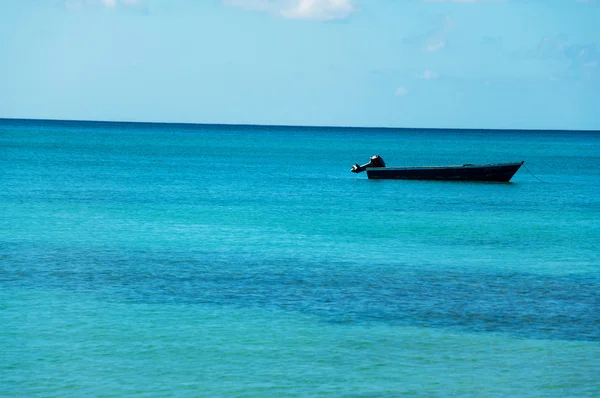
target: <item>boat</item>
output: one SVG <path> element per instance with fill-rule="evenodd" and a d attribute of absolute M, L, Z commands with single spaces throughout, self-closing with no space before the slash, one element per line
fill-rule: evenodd
<path fill-rule="evenodd" d="M 366 171 L 368 179 L 391 179 L 414 180 L 436 180 L 469 181 L 509 182 L 514 175 L 519 169 L 525 161 L 509 163 L 485 164 L 468 164 L 448 166 L 421 166 L 399 167 L 387 167 L 384 161 L 378 154 L 370 158 L 370 162 L 361 166 L 356 164 L 352 167 L 351 171 L 355 173 Z"/>

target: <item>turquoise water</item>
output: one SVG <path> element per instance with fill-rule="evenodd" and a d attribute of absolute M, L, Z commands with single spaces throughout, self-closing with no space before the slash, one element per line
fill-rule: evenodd
<path fill-rule="evenodd" d="M 600 396 L 600 134 L 589 132 L 454 131 L 296 128 L 0 121 L 0 396 L 400 396 Z M 374 181 L 349 172 L 353 163 L 365 163 L 377 153 L 390 165 L 486 163 L 521 160 L 543 183 L 521 168 L 510 184 L 408 181 Z"/>

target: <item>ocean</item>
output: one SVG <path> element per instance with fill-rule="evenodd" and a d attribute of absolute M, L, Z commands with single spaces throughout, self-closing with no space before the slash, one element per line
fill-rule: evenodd
<path fill-rule="evenodd" d="M 600 397 L 600 132 L 577 132 L 319 128 L 0 120 L 0 396 L 282 397 L 287 396 L 392 397 L 400 396 L 561 397 Z M 389 165 L 429 165 L 526 161 L 509 183 L 368 180 L 366 175 L 349 172 L 353 163 L 365 164 L 376 153 Z"/>

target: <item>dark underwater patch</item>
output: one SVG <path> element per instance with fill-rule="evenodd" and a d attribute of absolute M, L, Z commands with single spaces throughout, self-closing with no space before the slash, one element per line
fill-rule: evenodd
<path fill-rule="evenodd" d="M 558 276 L 496 271 L 467 272 L 459 269 L 422 270 L 415 264 L 360 264 L 340 261 L 336 263 L 302 262 L 291 259 L 257 261 L 252 256 L 230 253 L 198 253 L 134 252 L 126 253 L 28 249 L 11 247 L 3 257 L 0 266 L 0 285 L 38 289 L 63 289 L 96 296 L 100 299 L 134 302 L 271 308 L 302 312 L 319 316 L 326 322 L 350 324 L 381 322 L 396 325 L 454 329 L 469 332 L 496 332 L 524 338 L 600 341 L 600 278 L 594 275 L 564 275 Z"/>

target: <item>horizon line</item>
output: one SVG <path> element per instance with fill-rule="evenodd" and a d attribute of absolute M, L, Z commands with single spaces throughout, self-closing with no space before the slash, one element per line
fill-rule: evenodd
<path fill-rule="evenodd" d="M 582 133 L 600 133 L 600 129 L 575 129 L 571 130 L 565 129 L 521 128 L 479 128 L 471 127 L 467 128 L 447 127 L 409 127 L 363 126 L 305 125 L 277 124 L 226 123 L 179 122 L 136 121 L 102 120 L 76 119 L 48 119 L 26 118 L 10 118 L 0 117 L 0 122 L 4 121 L 21 122 L 42 122 L 76 124 L 122 124 L 163 126 L 167 125 L 174 126 L 199 127 L 203 126 L 208 127 L 231 127 L 254 128 L 307 129 L 325 129 L 340 130 L 344 129 L 363 130 L 423 130 L 453 131 L 451 130 L 506 132 L 516 131 L 525 132 L 544 132 L 567 133 L 571 132 Z"/>

